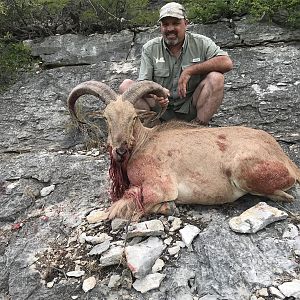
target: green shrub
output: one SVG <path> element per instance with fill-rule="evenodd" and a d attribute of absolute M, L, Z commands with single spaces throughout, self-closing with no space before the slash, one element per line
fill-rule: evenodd
<path fill-rule="evenodd" d="M 21 43 L 15 43 L 7 42 L 2 40 L 0 43 L 0 90 L 3 90 L 7 86 L 12 83 L 18 78 L 18 74 L 22 71 L 29 70 L 32 65 L 32 60 L 29 49 Z"/>
<path fill-rule="evenodd" d="M 259 19 L 267 20 L 292 27 L 300 28 L 300 5 L 299 0 L 229 0 L 225 1 L 221 0 L 186 0 L 184 3 L 188 9 L 189 15 L 189 19 L 195 22 L 202 22 L 204 23 L 216 21 L 223 17 L 230 18 L 246 14 L 253 16 L 256 20 Z"/>

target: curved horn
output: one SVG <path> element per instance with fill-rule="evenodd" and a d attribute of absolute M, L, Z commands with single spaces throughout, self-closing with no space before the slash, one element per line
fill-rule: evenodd
<path fill-rule="evenodd" d="M 135 83 L 126 91 L 122 94 L 122 99 L 130 102 L 134 105 L 137 100 L 141 98 L 147 94 L 154 94 L 159 97 L 166 97 L 170 94 L 168 94 L 168 90 L 164 88 L 159 84 L 152 81 L 148 81 L 146 80 L 144 81 L 140 81 Z M 152 121 L 153 121 L 159 118 L 163 115 L 167 108 L 168 107 L 165 107 L 160 110 L 158 114 Z"/>
<path fill-rule="evenodd" d="M 72 116 L 74 116 L 79 122 L 77 115 L 76 116 L 75 104 L 79 97 L 80 97 L 87 94 L 95 96 L 102 100 L 106 105 L 112 101 L 115 101 L 117 97 L 117 93 L 116 93 L 108 86 L 104 83 L 96 81 L 87 81 L 82 83 L 81 83 L 74 88 L 70 93 L 68 97 L 67 104 L 70 112 Z"/>

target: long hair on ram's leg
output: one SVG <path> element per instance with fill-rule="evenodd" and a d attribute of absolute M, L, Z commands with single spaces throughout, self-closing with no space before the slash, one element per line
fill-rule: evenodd
<path fill-rule="evenodd" d="M 128 156 L 120 163 L 116 162 L 113 158 L 112 154 L 112 150 L 113 149 L 109 148 L 110 160 L 109 175 L 112 182 L 111 184 L 110 193 L 111 199 L 114 203 L 115 202 L 121 198 L 124 194 L 124 193 L 128 188 L 130 183 L 127 174 L 127 170 Z"/>

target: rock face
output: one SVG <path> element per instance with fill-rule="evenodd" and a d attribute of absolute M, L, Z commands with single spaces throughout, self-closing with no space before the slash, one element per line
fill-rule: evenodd
<path fill-rule="evenodd" d="M 165 262 L 157 288 L 148 291 L 147 287 L 132 289 L 132 278 L 126 269 L 121 272 L 118 266 L 101 267 L 97 256 L 88 256 L 93 244 L 72 248 L 86 215 L 92 211 L 108 206 L 108 158 L 104 151 L 105 129 L 99 129 L 80 134 L 72 124 L 66 106 L 66 98 L 71 89 L 81 82 L 92 79 L 103 81 L 116 90 L 124 78 L 136 79 L 142 43 L 159 34 L 157 28 L 151 28 L 135 34 L 126 31 L 113 35 L 95 35 L 87 37 L 70 35 L 50 37 L 41 42 L 28 41 L 34 56 L 40 56 L 46 69 L 25 75 L 23 79 L 0 96 L 0 170 L 0 299 L 22 300 L 27 299 L 88 299 L 127 299 L 130 294 L 131 299 L 217 299 L 240 300 L 248 299 L 262 288 L 268 288 L 269 295 L 277 291 L 288 297 L 298 297 L 300 238 L 298 234 L 286 234 L 288 230 L 299 223 L 297 216 L 275 223 L 256 233 L 245 235 L 233 232 L 229 226 L 229 220 L 261 201 L 260 197 L 246 196 L 232 204 L 215 207 L 180 207 L 180 218 L 189 217 L 179 226 L 194 225 L 201 230 L 189 248 L 181 248 L 177 255 Z M 293 160 L 300 166 L 300 122 L 299 31 L 290 31 L 273 25 L 249 23 L 246 19 L 235 22 L 190 26 L 191 30 L 211 37 L 231 55 L 235 65 L 234 70 L 226 75 L 225 97 L 221 108 L 211 122 L 211 126 L 244 125 L 263 129 L 273 134 Z M 300 209 L 300 189 L 293 191 L 297 199 L 294 203 L 280 205 L 264 199 L 267 203 L 284 211 L 296 214 Z M 86 223 L 83 228 L 95 231 L 86 236 L 95 236 L 107 231 L 108 224 L 95 221 L 90 224 Z M 82 288 L 82 282 L 92 276 L 96 279 L 95 287 L 85 292 Z M 105 275 L 109 273 L 112 277 L 118 275 L 122 283 L 111 286 Z M 82 278 L 64 277 L 68 271 L 86 271 Z M 89 100 L 87 110 L 101 106 L 97 100 L 85 97 L 83 101 Z M 89 148 L 96 145 L 90 141 L 96 136 L 102 140 L 93 151 Z M 124 246 L 114 245 L 119 251 L 117 264 L 120 260 Z M 177 233 L 171 231 L 169 236 L 174 237 L 174 247 Z M 83 257 L 88 261 L 85 265 L 80 265 Z M 116 229 L 114 236 L 121 239 Z"/>

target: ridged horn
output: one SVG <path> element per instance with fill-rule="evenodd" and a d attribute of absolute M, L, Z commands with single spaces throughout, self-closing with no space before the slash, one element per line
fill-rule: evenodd
<path fill-rule="evenodd" d="M 168 95 L 167 90 L 164 88 L 159 84 L 152 81 L 148 81 L 147 80 L 143 81 L 140 81 L 136 82 L 126 91 L 122 94 L 122 99 L 130 102 L 134 105 L 137 100 L 140 99 L 147 94 L 154 94 L 159 97 L 167 97 Z M 161 114 L 162 116 L 168 107 L 164 107 L 164 108 L 160 110 L 158 114 L 152 121 L 156 120 L 156 119 L 160 118 Z"/>
<path fill-rule="evenodd" d="M 105 103 L 106 105 L 112 101 L 115 101 L 118 95 L 107 85 L 104 83 L 97 81 L 88 81 L 81 83 L 74 88 L 69 94 L 67 102 L 68 108 L 72 116 L 73 116 L 79 121 L 80 121 L 77 116 L 76 113 L 75 104 L 79 97 L 80 97 L 87 94 L 92 95 L 97 97 Z"/>

